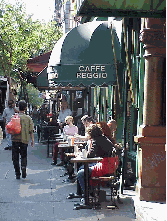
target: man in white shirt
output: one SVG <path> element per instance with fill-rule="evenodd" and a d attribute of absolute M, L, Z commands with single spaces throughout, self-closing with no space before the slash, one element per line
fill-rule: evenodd
<path fill-rule="evenodd" d="M 61 106 L 61 110 L 60 110 L 58 119 L 59 123 L 59 124 L 61 128 L 62 129 L 65 124 L 66 126 L 65 122 L 65 118 L 68 116 L 72 116 L 72 112 L 68 107 L 68 102 L 67 101 L 63 101 Z"/>
<path fill-rule="evenodd" d="M 14 101 L 13 100 L 9 100 L 8 103 L 8 107 L 4 109 L 2 117 L 3 117 L 4 122 L 5 126 L 5 130 L 7 142 L 7 147 L 3 148 L 6 150 L 9 150 L 7 149 L 11 150 L 12 147 L 11 134 L 8 134 L 6 128 L 6 126 L 10 121 L 13 114 L 14 116 L 15 112 L 19 112 L 18 111 L 15 107 Z"/>

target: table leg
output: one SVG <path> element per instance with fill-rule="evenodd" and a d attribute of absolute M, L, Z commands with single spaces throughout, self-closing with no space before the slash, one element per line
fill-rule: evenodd
<path fill-rule="evenodd" d="M 85 183 L 85 205 L 88 205 L 89 203 L 89 176 L 88 178 L 89 174 L 89 168 L 87 163 L 85 163 L 84 166 L 84 173 L 85 181 L 84 179 Z"/>
<path fill-rule="evenodd" d="M 47 148 L 47 158 L 49 158 L 49 139 L 48 137 Z"/>
<path fill-rule="evenodd" d="M 85 181 L 84 179 L 85 183 L 85 194 L 84 192 L 85 196 L 85 204 L 74 204 L 74 208 L 75 210 L 84 209 L 92 209 L 92 207 L 89 202 L 89 163 L 84 163 L 84 173 Z"/>

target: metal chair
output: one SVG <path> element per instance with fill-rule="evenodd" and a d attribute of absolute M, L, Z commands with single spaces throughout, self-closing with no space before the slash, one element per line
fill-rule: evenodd
<path fill-rule="evenodd" d="M 53 157 L 53 146 L 56 142 L 58 137 L 60 137 L 59 132 L 59 126 L 46 126 L 45 129 L 45 138 L 47 141 L 47 155 L 48 159 L 50 155 L 50 151 L 49 150 L 51 146 L 52 150 L 51 152 Z"/>
<path fill-rule="evenodd" d="M 122 172 L 122 167 L 121 154 L 122 150 L 118 150 L 116 154 L 118 156 L 119 162 L 118 168 L 116 169 L 114 173 L 110 174 L 106 174 L 105 176 L 97 177 L 91 177 L 90 180 L 92 180 L 93 187 L 93 191 L 92 196 L 93 194 L 92 203 L 94 207 L 95 208 L 99 208 L 101 207 L 101 203 L 104 197 L 103 198 L 101 192 L 102 194 L 101 187 L 102 185 L 110 189 L 110 194 L 105 196 L 110 196 L 111 198 L 111 202 L 112 202 L 110 206 L 107 206 L 108 209 L 113 209 L 118 208 L 117 203 L 116 205 L 115 197 L 117 197 L 118 202 L 121 203 L 120 198 L 121 182 L 120 180 Z"/>

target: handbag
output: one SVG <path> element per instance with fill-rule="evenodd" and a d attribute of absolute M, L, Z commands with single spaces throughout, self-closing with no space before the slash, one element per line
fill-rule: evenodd
<path fill-rule="evenodd" d="M 20 134 L 21 132 L 21 127 L 19 114 L 15 114 L 11 119 L 11 121 L 6 125 L 7 133 L 12 134 L 12 135 L 15 134 Z"/>

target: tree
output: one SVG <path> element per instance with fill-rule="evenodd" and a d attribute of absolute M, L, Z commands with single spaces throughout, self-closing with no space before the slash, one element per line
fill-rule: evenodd
<path fill-rule="evenodd" d="M 2 0 L 0 4 L 0 8 L 2 8 L 4 13 L 3 15 L 3 19 L 0 20 L 0 69 L 3 74 L 8 76 L 10 75 L 17 79 L 19 71 L 20 70 L 25 73 L 27 70 L 27 60 L 31 57 L 38 55 L 42 52 L 47 52 L 52 50 L 56 42 L 62 35 L 61 30 L 54 21 L 47 24 L 41 22 L 37 20 L 36 21 L 32 21 L 31 15 L 27 15 L 25 11 L 25 6 L 17 1 L 16 5 L 6 4 L 4 0 Z"/>
<path fill-rule="evenodd" d="M 43 104 L 44 100 L 40 95 L 40 91 L 33 86 L 32 84 L 28 83 L 25 87 L 26 93 L 28 94 L 29 104 L 33 106 L 36 106 L 38 108 Z M 19 93 L 17 94 L 21 93 L 21 88 L 19 88 L 18 91 Z"/>
<path fill-rule="evenodd" d="M 1 12 L 1 17 L 4 17 L 0 21 L 0 74 L 8 77 L 12 77 L 18 82 L 25 81 L 27 72 L 28 74 L 27 65 L 27 61 L 30 57 L 34 57 L 38 55 L 42 52 L 42 53 L 52 51 L 53 47 L 57 41 L 62 35 L 61 29 L 55 24 L 57 23 L 53 21 L 47 24 L 41 22 L 37 20 L 33 21 L 31 15 L 27 15 L 25 11 L 25 7 L 23 3 L 18 2 L 14 5 L 5 3 L 5 0 L 1 0 L 0 4 Z"/>

